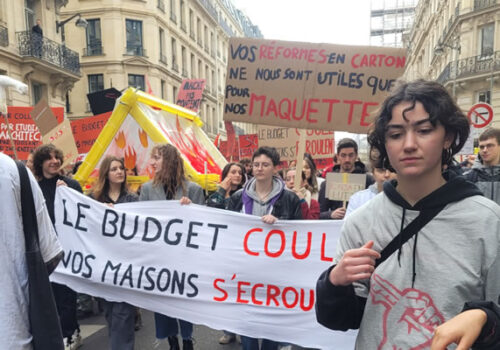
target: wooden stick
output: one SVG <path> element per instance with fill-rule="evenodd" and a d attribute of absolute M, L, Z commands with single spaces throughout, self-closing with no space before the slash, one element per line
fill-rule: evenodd
<path fill-rule="evenodd" d="M 297 153 L 296 170 L 294 184 L 294 190 L 299 190 L 302 182 L 303 157 L 305 152 L 306 134 L 305 130 L 300 130 L 300 135 L 297 149 Z M 315 177 L 315 174 L 310 175 Z"/>

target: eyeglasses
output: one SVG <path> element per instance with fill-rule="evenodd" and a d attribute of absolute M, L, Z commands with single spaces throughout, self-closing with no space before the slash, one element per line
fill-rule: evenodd
<path fill-rule="evenodd" d="M 253 164 L 252 162 L 252 167 L 255 168 L 264 167 L 262 168 L 267 168 L 271 166 L 273 164 L 266 162 L 261 162 L 263 163 L 255 162 Z"/>

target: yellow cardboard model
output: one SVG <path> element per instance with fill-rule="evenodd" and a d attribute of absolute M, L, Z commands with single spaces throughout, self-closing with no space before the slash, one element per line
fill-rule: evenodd
<path fill-rule="evenodd" d="M 209 191 L 215 190 L 222 169 L 227 162 L 200 127 L 204 124 L 194 112 L 162 100 L 130 87 L 119 99 L 108 121 L 102 130 L 74 177 L 84 187 L 89 188 L 98 175 L 98 169 L 103 156 L 112 155 L 124 158 L 125 167 L 137 176 L 128 176 L 129 183 L 136 184 L 146 182 L 154 175 L 148 165 L 151 150 L 156 144 L 169 143 L 175 146 L 180 152 L 183 158 L 187 177 Z"/>

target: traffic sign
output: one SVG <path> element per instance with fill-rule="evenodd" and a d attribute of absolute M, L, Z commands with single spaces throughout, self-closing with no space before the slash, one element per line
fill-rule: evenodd
<path fill-rule="evenodd" d="M 478 103 L 473 105 L 469 111 L 467 115 L 468 119 L 470 120 L 471 124 L 474 128 L 483 128 L 490 124 L 493 118 L 493 110 L 490 104 L 484 103 Z"/>

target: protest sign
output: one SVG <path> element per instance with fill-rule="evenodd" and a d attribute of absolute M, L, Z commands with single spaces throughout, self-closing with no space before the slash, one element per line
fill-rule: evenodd
<path fill-rule="evenodd" d="M 254 152 L 257 150 L 258 146 L 258 138 L 257 134 L 247 134 L 245 135 L 239 135 L 239 157 L 240 159 L 245 158 L 251 158 Z"/>
<path fill-rule="evenodd" d="M 323 130 L 304 130 L 293 128 L 289 128 L 266 126 L 258 125 L 258 134 L 259 146 L 268 146 L 276 148 L 282 160 L 296 160 L 297 156 L 297 146 L 301 132 L 306 134 L 305 152 L 310 153 L 313 159 L 328 158 L 332 158 L 334 154 L 334 132 Z"/>
<path fill-rule="evenodd" d="M 349 199 L 354 193 L 365 189 L 366 183 L 366 174 L 337 173 L 328 173 L 326 177 L 326 197 L 331 200 L 348 201 Z"/>
<path fill-rule="evenodd" d="M 45 135 L 58 125 L 58 120 L 52 112 L 46 100 L 42 99 L 35 105 L 31 113 L 31 117 L 37 126 L 41 134 Z"/>
<path fill-rule="evenodd" d="M 33 150 L 41 144 L 42 137 L 38 128 L 31 117 L 31 112 L 33 111 L 33 107 L 23 107 L 9 106 L 7 110 L 8 111 L 7 118 L 9 122 L 10 129 L 18 155 L 19 159 L 26 160 L 31 150 Z M 13 151 L 9 141 L 6 122 L 4 118 L 0 118 L 0 151 L 13 157 Z M 51 111 L 55 114 L 58 122 L 62 122 L 64 118 L 64 108 L 60 107 L 50 107 Z"/>
<path fill-rule="evenodd" d="M 205 84 L 205 79 L 184 79 L 179 90 L 178 95 L 176 100 L 176 104 L 193 111 L 198 113 L 202 99 L 203 91 Z"/>
<path fill-rule="evenodd" d="M 43 144 L 53 144 L 62 151 L 64 155 L 63 162 L 60 168 L 63 168 L 70 163 L 79 156 L 78 152 L 72 132 L 70 123 L 68 119 L 65 119 L 64 121 L 51 130 L 46 134 L 42 136 Z"/>
<path fill-rule="evenodd" d="M 279 221 L 273 225 L 264 224 L 259 217 L 195 205 L 181 206 L 178 201 L 151 201 L 119 204 L 111 208 L 68 188 L 58 187 L 55 200 L 56 230 L 66 255 L 51 277 L 52 281 L 64 284 L 79 292 L 115 301 L 123 301 L 139 307 L 217 329 L 223 329 L 249 336 L 293 343 L 306 347 L 326 349 L 353 349 L 355 332 L 334 332 L 318 324 L 315 317 L 315 287 L 318 276 L 332 264 L 342 221 Z"/>
<path fill-rule="evenodd" d="M 71 121 L 71 127 L 75 142 L 77 148 L 79 153 L 88 153 L 90 149 L 99 135 L 99 134 L 111 115 L 111 112 L 107 112 L 99 115 L 79 119 Z"/>
<path fill-rule="evenodd" d="M 377 109 L 387 94 L 394 86 L 395 80 L 404 74 L 406 49 L 379 47 L 305 43 L 232 37 L 229 41 L 229 57 L 226 81 L 224 109 L 224 120 L 289 127 L 366 133 L 372 120 L 371 113 Z"/>

